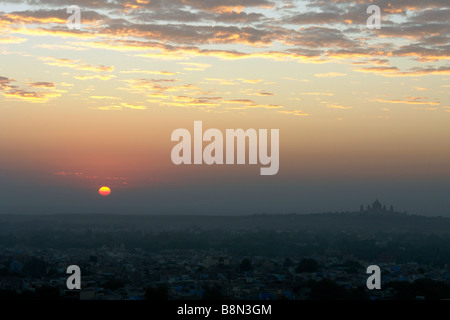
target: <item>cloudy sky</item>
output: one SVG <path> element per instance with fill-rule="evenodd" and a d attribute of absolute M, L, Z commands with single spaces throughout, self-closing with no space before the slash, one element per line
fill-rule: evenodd
<path fill-rule="evenodd" d="M 29 0 L 25 1 L 5 0 L 0 3 L 0 213 L 63 213 L 74 212 L 234 214 L 308 212 L 357 210 L 377 198 L 383 203 L 409 213 L 450 216 L 450 62 L 449 26 L 450 6 L 448 0 L 341 1 L 201 0 Z M 202 120 L 204 128 L 280 129 L 280 169 L 276 176 L 259 176 L 259 165 L 174 165 L 171 160 L 171 133 L 179 127 L 193 131 L 193 120 Z M 367 9 L 373 3 L 381 8 L 381 29 L 369 29 Z M 67 25 L 71 4 L 81 8 L 81 29 Z M 113 190 L 109 197 L 100 197 L 96 191 L 105 184 Z"/>

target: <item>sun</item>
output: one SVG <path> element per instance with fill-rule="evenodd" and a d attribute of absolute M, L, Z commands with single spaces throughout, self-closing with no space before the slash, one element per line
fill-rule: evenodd
<path fill-rule="evenodd" d="M 109 196 L 111 192 L 111 189 L 110 188 L 106 186 L 102 186 L 98 191 L 100 195 L 105 196 Z"/>

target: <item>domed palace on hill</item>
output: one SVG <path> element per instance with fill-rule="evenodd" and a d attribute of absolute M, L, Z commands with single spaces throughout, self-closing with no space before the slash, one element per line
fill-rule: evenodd
<path fill-rule="evenodd" d="M 364 206 L 362 204 L 360 208 L 360 213 L 369 214 L 386 214 L 393 215 L 391 214 L 400 215 L 405 215 L 408 213 L 406 212 L 400 212 L 394 211 L 394 207 L 391 205 L 389 209 L 389 211 L 386 207 L 386 205 L 382 205 L 378 199 L 377 199 L 373 202 L 372 206 L 368 205 L 366 210 L 364 210 Z"/>

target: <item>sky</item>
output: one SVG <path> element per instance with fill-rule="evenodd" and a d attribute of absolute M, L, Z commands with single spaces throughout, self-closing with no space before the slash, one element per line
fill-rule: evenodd
<path fill-rule="evenodd" d="M 0 3 L 0 214 L 89 213 L 151 214 L 212 214 L 305 213 L 355 211 L 378 198 L 385 205 L 414 214 L 450 216 L 450 33 L 448 0 L 342 1 L 202 0 L 69 0 L 5 0 Z M 279 171 L 276 175 L 260 176 L 260 165 L 176 165 L 171 161 L 172 131 L 181 128 L 194 132 L 194 121 L 202 121 L 203 129 L 279 129 Z M 381 8 L 381 29 L 369 29 L 367 7 L 373 4 Z M 74 27 L 67 10 L 73 4 L 80 8 L 80 29 Z M 97 194 L 100 186 L 109 186 L 113 192 L 105 198 Z"/>

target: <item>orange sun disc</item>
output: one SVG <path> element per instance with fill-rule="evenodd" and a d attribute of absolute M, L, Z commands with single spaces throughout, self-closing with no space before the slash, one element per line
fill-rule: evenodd
<path fill-rule="evenodd" d="M 100 195 L 105 196 L 106 196 L 110 195 L 111 191 L 111 189 L 109 187 L 103 186 L 98 190 L 100 191 L 98 191 Z"/>

